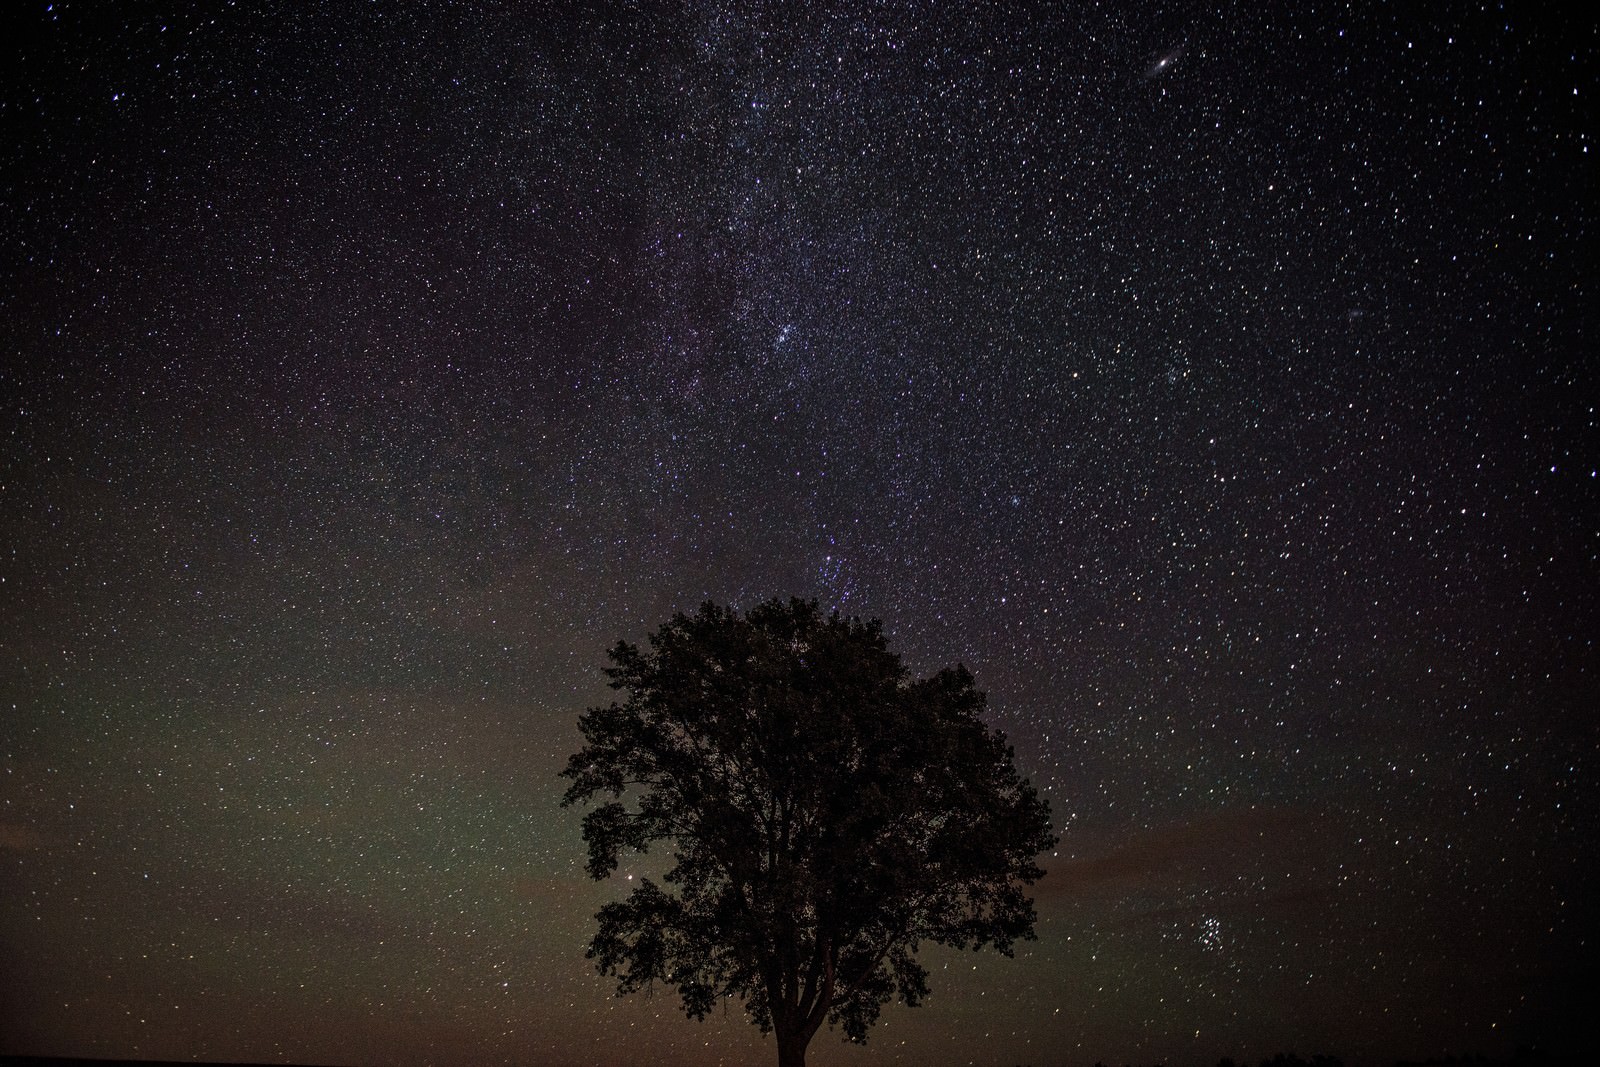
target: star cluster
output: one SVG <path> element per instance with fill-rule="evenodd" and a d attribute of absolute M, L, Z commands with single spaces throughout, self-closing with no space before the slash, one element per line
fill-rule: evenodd
<path fill-rule="evenodd" d="M 934 952 L 929 1004 L 888 1012 L 864 1051 L 818 1038 L 815 1063 L 1092 1063 L 1330 1051 L 1352 1062 L 1593 1042 L 1579 1005 L 1594 976 L 1597 473 L 1593 266 L 1595 22 L 1482 3 L 1435 11 L 1342 5 L 532 4 L 240 2 L 203 5 L 28 3 L 8 13 L 0 108 L 0 766 L 0 1053 L 329 1063 L 734 1063 L 770 1054 L 736 1008 L 702 1026 L 681 1019 L 669 995 L 618 1002 L 582 955 L 595 907 L 621 890 L 586 880 L 577 826 L 556 781 L 584 706 L 605 700 L 603 650 L 709 598 L 741 605 L 793 593 L 884 623 L 916 672 L 965 661 L 1064 833 L 1038 892 L 1040 937 L 1011 960 Z"/>

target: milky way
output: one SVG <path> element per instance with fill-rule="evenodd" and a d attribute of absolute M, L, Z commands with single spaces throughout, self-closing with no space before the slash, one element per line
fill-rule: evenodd
<path fill-rule="evenodd" d="M 1597 501 L 1593 267 L 1595 24 L 1490 7 L 951 5 L 376 5 L 246 2 L 210 5 L 19 4 L 4 16 L 0 420 L 0 1053 L 343 1063 L 744 1064 L 772 1055 L 735 1006 L 703 1026 L 682 1019 L 669 993 L 618 1001 L 582 954 L 596 906 L 623 890 L 585 878 L 576 815 L 556 806 L 580 710 L 604 699 L 604 650 L 698 604 L 801 595 L 883 623 L 916 672 L 968 665 L 1064 834 L 1038 890 L 1039 938 L 1010 959 L 928 951 L 934 995 L 921 1009 L 889 1009 L 864 1051 L 819 1034 L 814 1064 L 1210 1062 L 1292 1049 L 1360 1062 L 1592 1042 L 1596 696 Z"/>

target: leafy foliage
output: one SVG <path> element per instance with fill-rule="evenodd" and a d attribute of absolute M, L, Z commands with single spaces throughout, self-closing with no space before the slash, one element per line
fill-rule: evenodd
<path fill-rule="evenodd" d="M 590 875 L 598 879 L 615 872 L 622 854 L 669 842 L 675 862 L 660 885 L 644 879 L 626 900 L 603 906 L 588 954 L 625 994 L 659 981 L 674 986 L 688 1015 L 701 1019 L 724 996 L 738 996 L 763 1032 L 776 1029 L 781 1063 L 802 1063 L 805 1045 L 825 1019 L 859 1043 L 890 998 L 915 1006 L 929 991 L 916 955 L 922 941 L 1011 953 L 1016 939 L 1032 939 L 1035 911 L 1024 889 L 1044 874 L 1033 859 L 1055 842 L 1048 806 L 1015 770 L 1013 751 L 981 722 L 985 698 L 962 666 L 915 681 L 887 646 L 879 623 L 821 614 L 815 602 L 773 600 L 742 615 L 707 602 L 695 616 L 676 615 L 650 637 L 647 651 L 622 641 L 611 650 L 610 684 L 627 699 L 587 711 L 579 722 L 587 744 L 568 761 L 565 806 L 603 798 L 582 818 Z"/>

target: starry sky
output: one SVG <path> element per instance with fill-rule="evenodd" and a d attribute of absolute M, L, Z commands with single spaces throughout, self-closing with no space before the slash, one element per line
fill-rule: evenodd
<path fill-rule="evenodd" d="M 889 1009 L 864 1050 L 819 1033 L 813 1064 L 1206 1063 L 1291 1049 L 1359 1062 L 1594 1041 L 1600 547 L 1594 272 L 1596 20 L 1533 4 L 761 3 L 17 3 L 5 7 L 0 106 L 0 1053 L 350 1064 L 734 1065 L 774 1055 L 735 1007 L 702 1025 L 682 1019 L 670 994 L 617 1000 L 582 955 L 595 907 L 625 890 L 584 876 L 576 813 L 557 808 L 579 711 L 604 699 L 604 650 L 708 599 L 743 606 L 790 594 L 877 619 L 917 674 L 964 661 L 1064 834 L 1038 890 L 1039 938 L 1012 959 L 929 950 L 934 996 L 919 1010 Z"/>

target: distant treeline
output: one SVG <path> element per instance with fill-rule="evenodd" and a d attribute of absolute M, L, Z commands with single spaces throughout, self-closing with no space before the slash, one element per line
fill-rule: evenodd
<path fill-rule="evenodd" d="M 1569 1067 L 1596 1062 L 1590 1059 L 1559 1057 L 1535 1049 L 1520 1050 L 1510 1058 L 1495 1058 L 1480 1056 L 1455 1056 L 1422 1060 L 1395 1060 L 1392 1067 Z M 197 1067 L 194 1062 L 85 1059 L 0 1055 L 0 1067 Z M 1280 1053 L 1257 1061 L 1255 1067 L 1344 1067 L 1343 1061 L 1336 1056 L 1315 1055 L 1307 1059 L 1291 1053 Z M 1216 1067 L 1252 1067 L 1250 1061 L 1224 1057 L 1217 1061 Z M 216 1064 L 209 1067 L 267 1067 L 267 1065 L 233 1064 Z M 1104 1062 L 1097 1062 L 1095 1067 L 1109 1067 Z M 1168 1067 L 1161 1062 L 1149 1067 Z M 281 1064 L 271 1067 L 286 1067 Z"/>
<path fill-rule="evenodd" d="M 1520 1049 L 1509 1058 L 1497 1058 L 1478 1055 L 1464 1055 L 1422 1060 L 1395 1060 L 1392 1067 L 1569 1067 L 1575 1067 L 1580 1062 L 1577 1058 L 1558 1057 L 1537 1049 Z M 1289 1051 L 1256 1061 L 1256 1067 L 1345 1067 L 1341 1058 L 1328 1055 L 1314 1055 L 1306 1059 Z M 1251 1067 L 1251 1060 L 1224 1057 L 1217 1061 L 1216 1067 Z M 1094 1067 L 1110 1067 L 1103 1062 L 1097 1062 Z M 1168 1067 L 1162 1063 L 1156 1063 L 1149 1067 Z M 1132 1067 L 1126 1063 L 1120 1067 Z M 1586 1059 L 1582 1063 L 1594 1062 Z"/>

